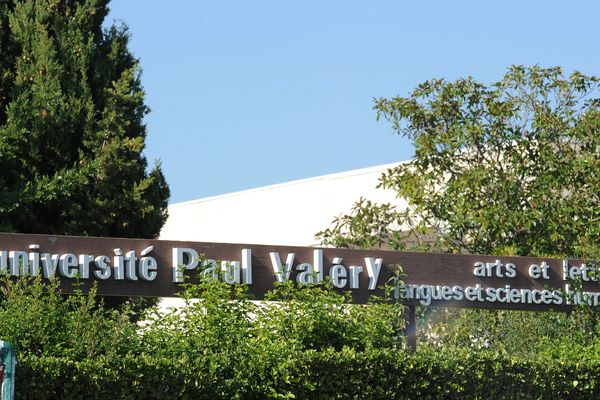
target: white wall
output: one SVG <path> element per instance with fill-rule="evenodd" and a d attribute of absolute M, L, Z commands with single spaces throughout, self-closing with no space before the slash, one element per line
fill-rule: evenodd
<path fill-rule="evenodd" d="M 319 244 L 314 236 L 317 232 L 329 227 L 333 218 L 341 214 L 349 212 L 352 206 L 361 196 L 377 202 L 391 202 L 400 205 L 404 202 L 397 199 L 392 191 L 375 189 L 382 172 L 398 164 L 394 163 L 300 180 L 176 204 L 169 206 L 169 217 L 160 234 L 160 239 L 214 242 L 310 246 Z"/>

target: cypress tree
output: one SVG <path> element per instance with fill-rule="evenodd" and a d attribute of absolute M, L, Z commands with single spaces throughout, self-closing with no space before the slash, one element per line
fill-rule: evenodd
<path fill-rule="evenodd" d="M 159 164 L 149 171 L 143 153 L 146 128 L 143 119 L 150 109 L 145 105 L 138 61 L 128 49 L 128 32 L 125 26 L 113 26 L 104 30 L 102 24 L 108 12 L 108 0 L 0 0 L 0 230 L 14 232 L 151 238 L 157 236 L 166 218 L 166 209 L 169 191 Z"/>

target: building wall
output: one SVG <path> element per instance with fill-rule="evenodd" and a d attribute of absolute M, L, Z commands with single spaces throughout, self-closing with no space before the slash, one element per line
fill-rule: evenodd
<path fill-rule="evenodd" d="M 401 206 L 403 202 L 397 199 L 391 190 L 375 189 L 382 172 L 398 164 L 394 163 L 300 180 L 175 204 L 169 205 L 169 217 L 160 234 L 160 239 L 213 242 L 309 246 L 320 244 L 314 237 L 317 232 L 329 227 L 334 217 L 349 212 L 355 201 L 362 197 L 379 202 L 391 202 Z"/>

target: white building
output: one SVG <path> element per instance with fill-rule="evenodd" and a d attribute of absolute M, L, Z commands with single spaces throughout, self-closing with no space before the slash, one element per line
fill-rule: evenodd
<path fill-rule="evenodd" d="M 169 240 L 186 240 L 190 241 L 307 246 L 315 246 L 319 244 L 315 237 L 316 233 L 329 227 L 334 217 L 348 213 L 356 201 L 361 197 L 377 202 L 390 202 L 402 206 L 402 201 L 396 198 L 393 191 L 375 188 L 383 172 L 399 163 L 393 163 L 367 168 L 320 176 L 185 202 L 169 205 L 169 217 L 160 234 L 160 239 Z"/>

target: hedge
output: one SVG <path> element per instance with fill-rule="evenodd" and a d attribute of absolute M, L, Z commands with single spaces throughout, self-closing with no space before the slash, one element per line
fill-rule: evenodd
<path fill-rule="evenodd" d="M 20 399 L 227 399 L 233 398 L 248 399 L 283 398 L 310 399 L 591 399 L 600 399 L 600 387 L 598 380 L 600 363 L 544 359 L 517 359 L 492 353 L 427 349 L 412 353 L 399 350 L 370 350 L 359 352 L 349 349 L 338 351 L 305 351 L 280 357 L 272 357 L 260 360 L 239 360 L 238 368 L 222 371 L 218 353 L 199 359 L 153 357 L 147 354 L 131 355 L 118 359 L 99 357 L 81 361 L 49 357 L 30 357 L 19 360 L 15 396 Z"/>

